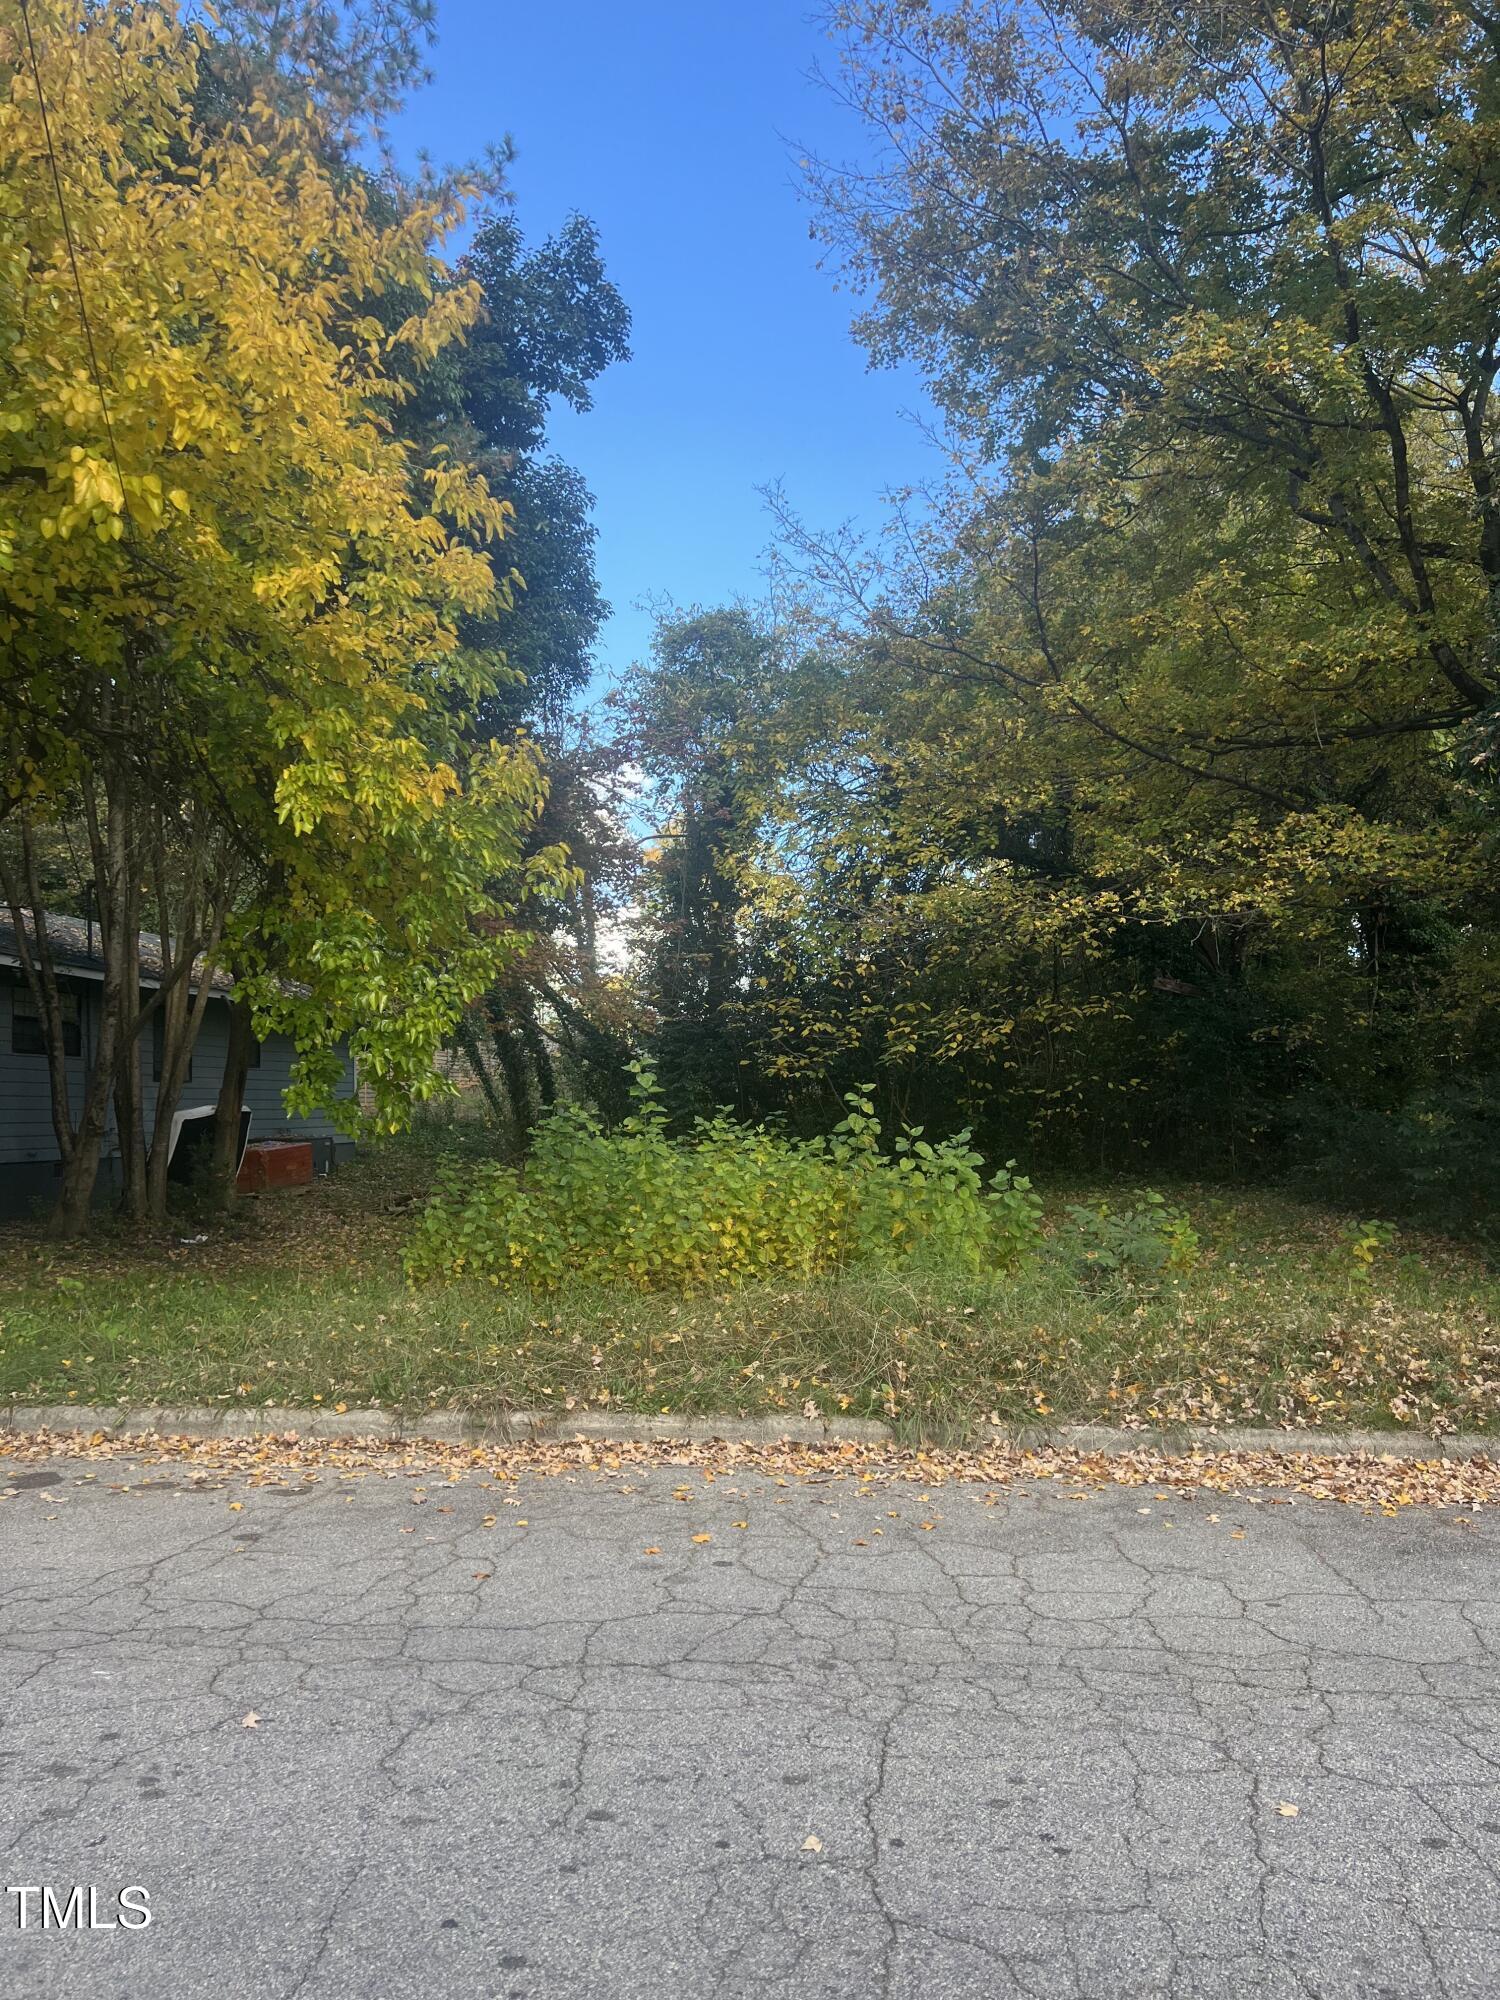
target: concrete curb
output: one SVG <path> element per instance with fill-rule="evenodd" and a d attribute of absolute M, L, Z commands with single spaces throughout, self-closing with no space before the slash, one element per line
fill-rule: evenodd
<path fill-rule="evenodd" d="M 835 1428 L 801 1416 L 775 1419 L 704 1419 L 583 1412 L 517 1411 L 486 1419 L 448 1411 L 405 1416 L 380 1410 L 352 1408 L 346 1412 L 267 1406 L 118 1407 L 71 1405 L 0 1407 L 0 1429 L 104 1432 L 108 1434 L 241 1438 L 294 1436 L 311 1440 L 366 1439 L 502 1446 L 531 1441 L 583 1438 L 596 1442 L 675 1441 L 773 1444 L 778 1442 L 879 1444 L 893 1441 L 889 1427 L 876 1421 L 846 1420 Z"/>
<path fill-rule="evenodd" d="M 541 1410 L 483 1418 L 439 1411 L 406 1417 L 381 1410 L 353 1409 L 346 1411 L 259 1406 L 120 1407 L 68 1405 L 0 1407 L 0 1430 L 102 1432 L 110 1436 L 293 1437 L 312 1440 L 362 1439 L 488 1446 L 580 1438 L 598 1442 L 676 1441 L 686 1443 L 876 1445 L 897 1443 L 891 1427 L 875 1420 L 841 1419 L 836 1425 L 809 1418 L 697 1418 Z M 1070 1425 L 1043 1431 L 989 1427 L 968 1442 L 972 1450 L 988 1444 L 1104 1453 L 1154 1449 L 1171 1456 L 1236 1452 L 1461 1460 L 1500 1454 L 1500 1440 L 1485 1436 L 1430 1438 L 1407 1433 L 1298 1431 L 1243 1427 L 1212 1431 L 1186 1427 L 1129 1429 L 1098 1425 Z"/>
<path fill-rule="evenodd" d="M 1353 1430 L 1338 1432 L 1228 1426 L 1219 1432 L 1189 1427 L 1130 1429 L 1091 1425 L 1063 1426 L 1049 1441 L 1086 1452 L 1154 1448 L 1171 1455 L 1227 1452 L 1301 1454 L 1330 1457 L 1363 1455 L 1419 1460 L 1466 1460 L 1500 1454 L 1500 1439 L 1488 1435 L 1432 1437 L 1409 1433 Z"/>

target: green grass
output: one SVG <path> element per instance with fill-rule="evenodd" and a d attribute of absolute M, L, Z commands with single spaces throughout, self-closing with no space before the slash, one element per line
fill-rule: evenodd
<path fill-rule="evenodd" d="M 202 1245 L 130 1243 L 116 1235 L 61 1249 L 20 1228 L 0 1236 L 0 1402 L 213 1402 L 492 1411 L 509 1407 L 760 1415 L 814 1412 L 884 1417 L 906 1438 L 950 1443 L 994 1417 L 1008 1425 L 1107 1420 L 1500 1430 L 1500 1279 L 1459 1246 L 1405 1236 L 1360 1279 L 1337 1211 L 1268 1194 L 1174 1185 L 1205 1242 L 1199 1269 L 1154 1287 L 1083 1282 L 1065 1255 L 1064 1203 L 1121 1190 L 1052 1190 L 1047 1251 L 1014 1278 L 851 1277 L 687 1299 L 587 1289 L 535 1299 L 472 1282 L 407 1288 L 398 1255 L 435 1161 L 431 1146 L 384 1147 L 310 1194 L 262 1200 Z"/>

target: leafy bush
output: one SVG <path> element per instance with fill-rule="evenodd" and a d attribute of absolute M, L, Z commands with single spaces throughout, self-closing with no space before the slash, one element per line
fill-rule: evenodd
<path fill-rule="evenodd" d="M 1040 1202 L 1010 1163 L 986 1183 L 966 1132 L 934 1145 L 908 1127 L 885 1154 L 872 1102 L 862 1090 L 846 1096 L 847 1115 L 831 1135 L 803 1141 L 723 1116 L 698 1120 L 688 1139 L 671 1138 L 653 1071 L 636 1064 L 633 1114 L 610 1134 L 581 1106 L 560 1107 L 543 1121 L 523 1172 L 497 1163 L 447 1178 L 424 1213 L 405 1254 L 410 1279 L 466 1274 L 548 1290 L 572 1278 L 690 1291 L 775 1275 L 806 1277 L 848 1266 L 883 1267 L 907 1264 L 974 1272 L 1015 1267 L 1039 1239 Z"/>
<path fill-rule="evenodd" d="M 1199 1237 L 1186 1213 L 1169 1205 L 1162 1195 L 1152 1190 L 1139 1190 L 1134 1207 L 1114 1209 L 1107 1204 L 1069 1206 L 1067 1213 L 1072 1233 L 1064 1242 L 1065 1251 L 1083 1276 L 1113 1276 L 1126 1279 L 1190 1271 L 1198 1261 Z"/>
<path fill-rule="evenodd" d="M 1357 1282 L 1368 1283 L 1373 1276 L 1373 1268 L 1378 1257 L 1396 1242 L 1399 1232 L 1392 1223 L 1376 1219 L 1347 1223 L 1343 1233 L 1353 1265 L 1352 1275 Z"/>

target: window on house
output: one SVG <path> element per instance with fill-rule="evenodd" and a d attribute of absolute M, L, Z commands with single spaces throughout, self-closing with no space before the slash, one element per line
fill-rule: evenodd
<path fill-rule="evenodd" d="M 46 1056 L 47 1052 L 46 1030 L 44 1020 L 29 992 L 18 991 L 13 996 L 11 1026 L 11 1053 Z M 64 991 L 58 996 L 62 1015 L 64 1052 L 67 1057 L 78 1057 L 81 1053 L 81 1018 L 77 995 Z"/>
<path fill-rule="evenodd" d="M 163 1012 L 159 1009 L 152 1017 L 152 1072 L 153 1080 L 159 1082 L 162 1078 L 164 1063 L 164 1043 L 165 1037 Z M 183 1082 L 190 1082 L 192 1078 L 192 1059 L 190 1056 Z"/>

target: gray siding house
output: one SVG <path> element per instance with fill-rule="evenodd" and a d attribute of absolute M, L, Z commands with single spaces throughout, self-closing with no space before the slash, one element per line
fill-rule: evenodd
<path fill-rule="evenodd" d="M 0 1217 L 26 1216 L 50 1205 L 60 1180 L 60 1158 L 51 1116 L 49 1073 L 41 1022 L 20 964 L 14 925 L 8 915 L 0 916 Z M 48 916 L 47 932 L 63 993 L 70 1090 L 76 1109 L 81 1103 L 90 1052 L 95 1043 L 103 967 L 97 928 L 80 919 Z M 325 1173 L 354 1146 L 325 1116 L 289 1118 L 282 1103 L 295 1053 L 291 1041 L 276 1035 L 253 1051 L 243 1100 L 251 1115 L 250 1140 L 293 1139 L 312 1141 L 315 1169 Z M 228 982 L 216 975 L 216 997 L 209 1000 L 178 1111 L 215 1105 L 222 1076 L 228 1037 Z M 147 1029 L 141 1044 L 141 1079 L 145 1128 L 149 1141 L 153 1128 L 160 1043 Z M 120 1183 L 119 1144 L 111 1106 L 96 1194 L 102 1200 Z M 142 935 L 141 984 L 149 989 L 160 975 L 159 939 Z M 355 1096 L 354 1067 L 348 1062 L 341 1095 Z"/>

